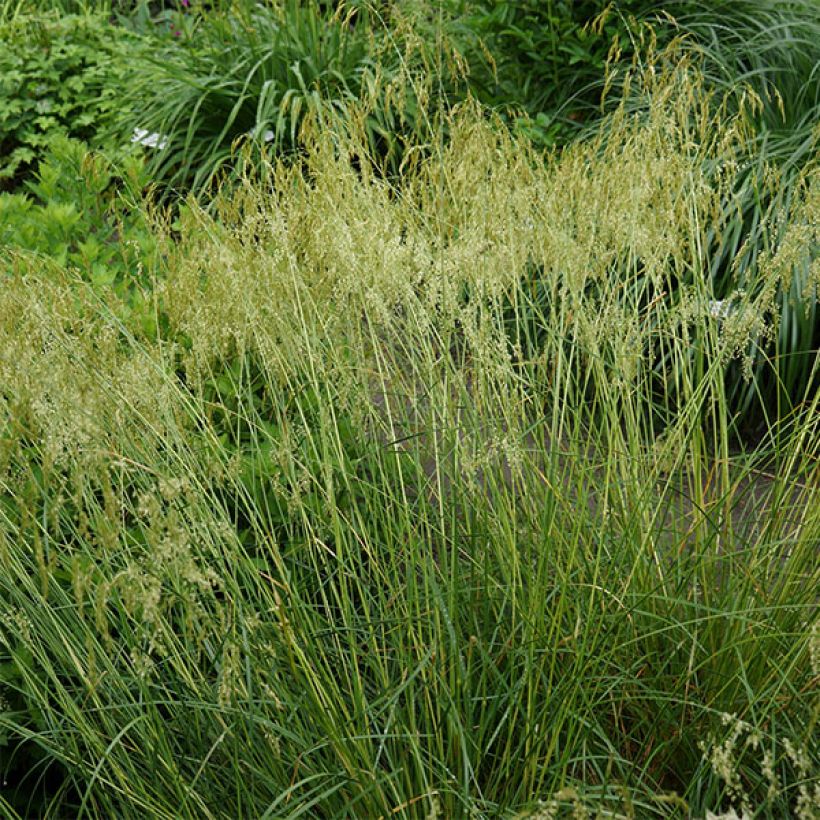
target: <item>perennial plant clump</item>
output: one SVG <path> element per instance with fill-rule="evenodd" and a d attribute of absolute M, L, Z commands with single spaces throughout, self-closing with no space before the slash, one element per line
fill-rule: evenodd
<path fill-rule="evenodd" d="M 157 138 L 151 142 L 150 167 L 156 178 L 177 190 L 204 191 L 248 162 L 258 165 L 263 155 L 298 153 L 306 122 L 314 122 L 322 128 L 343 129 L 348 121 L 361 123 L 367 136 L 361 150 L 385 172 L 395 172 L 404 158 L 404 147 L 408 141 L 420 149 L 420 140 L 432 139 L 430 99 L 434 96 L 436 83 L 452 88 L 464 70 L 454 49 L 444 65 L 422 34 L 430 28 L 430 21 L 410 9 L 371 10 L 364 4 L 325 9 L 317 0 L 263 4 L 238 3 L 223 14 L 185 15 L 190 31 L 181 37 L 157 43 L 156 54 L 145 53 L 130 66 L 128 92 L 124 98 L 116 132 L 120 139 L 130 138 L 135 127 Z M 449 41 L 438 38 L 435 45 L 445 47 Z"/>
<path fill-rule="evenodd" d="M 715 294 L 709 256 L 749 144 L 746 122 L 728 112 L 691 60 L 669 60 L 630 79 L 647 103 L 640 118 L 624 102 L 589 139 L 544 156 L 470 103 L 447 113 L 447 138 L 426 142 L 392 182 L 369 157 L 367 128 L 330 132 L 309 124 L 294 156 L 274 159 L 224 188 L 207 208 L 192 198 L 172 217 L 154 213 L 154 252 L 144 254 L 143 300 L 155 317 L 150 333 L 122 307 L 126 294 L 96 290 L 80 274 L 18 249 L 0 288 L 0 589 L 1 766 L 11 786 L 0 799 L 8 816 L 307 817 L 555 817 L 599 811 L 625 817 L 666 817 L 749 811 L 760 817 L 811 816 L 816 758 L 820 397 L 807 391 L 756 453 L 736 450 L 724 373 L 771 325 L 771 301 L 818 226 L 815 164 L 805 168 L 757 287 Z M 729 299 L 733 312 L 715 316 L 718 298 Z"/>
<path fill-rule="evenodd" d="M 784 239 L 785 214 L 807 194 L 799 188 L 816 186 L 820 106 L 820 25 L 815 0 L 791 0 L 784 2 L 725 0 L 707 5 L 684 0 L 663 3 L 664 15 L 649 29 L 639 28 L 642 41 L 648 30 L 663 43 L 673 38 L 674 51 L 696 61 L 708 87 L 723 99 L 727 113 L 743 121 L 748 148 L 729 172 L 734 188 L 721 204 L 722 215 L 708 235 L 710 271 L 716 295 L 722 300 L 738 288 L 760 293 L 767 283 L 778 282 L 776 292 L 768 295 L 769 332 L 755 337 L 742 360 L 728 370 L 726 384 L 729 403 L 745 438 L 761 437 L 772 419 L 788 417 L 805 393 L 820 389 L 814 363 L 820 335 L 817 307 L 816 273 L 812 269 L 816 255 L 816 226 L 809 221 L 801 229 L 793 219 L 789 229 L 805 232 L 797 243 Z M 790 246 L 787 277 L 761 274 L 775 254 L 785 261 L 784 247 Z M 625 92 L 621 81 L 631 75 L 615 60 L 605 83 Z M 724 175 L 728 172 L 722 158 L 709 172 Z M 637 112 L 644 106 L 638 93 L 630 105 Z M 611 103 L 618 106 L 621 94 L 617 93 Z M 637 49 L 636 57 L 643 59 L 645 49 Z"/>

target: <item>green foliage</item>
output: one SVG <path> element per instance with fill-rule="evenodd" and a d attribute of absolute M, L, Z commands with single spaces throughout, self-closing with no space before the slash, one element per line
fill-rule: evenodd
<path fill-rule="evenodd" d="M 0 23 L 12 22 L 19 17 L 45 15 L 96 15 L 131 14 L 143 7 L 147 8 L 171 4 L 175 8 L 179 7 L 181 0 L 0 0 Z"/>
<path fill-rule="evenodd" d="M 711 263 L 717 296 L 728 299 L 736 288 L 762 290 L 767 260 L 784 242 L 784 216 L 800 196 L 800 190 L 816 175 L 820 144 L 820 14 L 815 0 L 790 0 L 784 2 L 725 0 L 715 4 L 672 3 L 668 6 L 688 40 L 683 46 L 696 54 L 712 87 L 726 95 L 729 113 L 740 113 L 750 128 L 749 155 L 737 179 L 737 199 L 726 203 L 726 227 L 716 239 Z M 810 270 L 817 253 L 817 237 L 811 239 L 812 226 L 804 226 L 810 235 L 795 249 L 791 275 L 779 291 L 773 309 L 777 329 L 770 339 L 760 338 L 752 348 L 746 378 L 740 368 L 733 372 L 729 387 L 735 409 L 746 416 L 746 424 L 764 426 L 766 414 L 788 414 L 811 389 L 820 389 L 815 364 L 820 343 L 817 281 Z M 749 369 L 754 371 L 754 380 L 748 378 Z"/>
<path fill-rule="evenodd" d="M 434 49 L 415 44 L 446 18 L 430 5 L 408 28 L 391 18 L 386 51 L 366 13 L 333 19 L 326 8 L 288 3 L 272 10 L 239 3 L 229 14 L 189 15 L 178 39 L 164 27 L 137 91 L 155 119 L 122 121 L 170 135 L 152 168 L 163 180 L 199 187 L 234 163 L 232 142 L 255 128 L 259 183 L 250 172 L 211 202 L 179 205 L 172 227 L 137 208 L 148 178 L 142 164 L 115 151 L 116 160 L 59 136 L 21 191 L 0 196 L 0 769 L 5 779 L 0 811 L 11 817 L 555 817 L 599 811 L 630 817 L 704 816 L 733 808 L 761 818 L 812 817 L 817 800 L 818 578 L 820 417 L 816 344 L 820 195 L 815 135 L 802 130 L 814 115 L 808 34 L 788 54 L 803 75 L 780 111 L 772 60 L 749 69 L 740 43 L 722 80 L 713 55 L 665 52 L 585 140 L 544 156 L 470 105 L 428 124 L 429 93 L 452 93 L 436 60 L 459 59 L 440 30 Z M 575 42 L 581 74 L 599 72 L 609 37 L 581 28 L 589 7 L 504 3 L 495 45 L 531 59 L 525 97 L 544 107 L 570 105 L 555 87 L 540 88 L 538 55 Z M 758 453 L 737 452 L 737 384 L 762 395 L 769 389 L 754 356 L 775 338 L 775 372 L 793 381 L 784 422 L 769 414 Z M 411 157 L 394 186 L 382 172 L 412 134 Z M 512 92 L 518 55 L 498 70 Z M 565 139 L 546 118 L 541 143 Z M 264 128 L 281 160 L 264 162 Z"/>
<path fill-rule="evenodd" d="M 190 187 L 199 190 L 208 185 L 222 169 L 234 166 L 237 145 L 246 144 L 257 159 L 264 150 L 289 153 L 298 147 L 306 120 L 321 128 L 334 127 L 354 112 L 366 118 L 369 149 L 386 161 L 393 161 L 400 150 L 401 133 L 413 132 L 420 124 L 420 104 L 407 65 L 408 53 L 397 54 L 395 42 L 380 45 L 379 35 L 365 10 L 349 16 L 323 11 L 317 2 L 302 3 L 290 0 L 278 5 L 240 5 L 228 12 L 183 15 L 187 22 L 181 38 L 171 40 L 154 55 L 145 55 L 133 65 L 126 115 L 120 119 L 122 136 L 130 135 L 135 126 L 167 137 L 167 147 L 152 152 L 149 165 L 156 177 L 175 187 Z"/>
<path fill-rule="evenodd" d="M 104 297 L 111 294 L 122 301 L 121 311 L 132 320 L 137 320 L 143 332 L 155 333 L 155 322 L 146 294 L 155 271 L 156 241 L 141 208 L 143 190 L 149 181 L 138 158 L 123 156 L 116 163 L 99 153 L 90 153 L 85 144 L 54 134 L 34 176 L 24 184 L 25 192 L 0 193 L 0 269 L 12 270 L 20 256 L 42 258 L 44 265 L 75 270 Z"/>
<path fill-rule="evenodd" d="M 135 38 L 123 30 L 112 27 L 104 17 L 67 15 L 60 17 L 21 17 L 0 29 L 0 188 L 12 188 L 23 180 L 57 135 L 62 134 L 94 143 L 121 103 L 126 65 L 137 46 Z"/>
<path fill-rule="evenodd" d="M 273 383 L 256 355 L 236 355 L 209 368 L 195 395 L 205 408 L 203 430 L 217 441 L 225 457 L 236 466 L 236 476 L 221 485 L 215 494 L 228 517 L 233 520 L 240 540 L 249 552 L 258 556 L 257 544 L 262 530 L 284 547 L 300 546 L 321 524 L 325 515 L 322 486 L 327 479 L 349 488 L 338 496 L 341 514 L 349 514 L 362 496 L 360 482 L 365 479 L 370 454 L 373 449 L 356 432 L 350 418 L 340 414 L 337 418 L 339 447 L 335 452 L 316 451 L 313 440 L 322 423 L 321 410 L 324 403 L 333 402 L 336 391 L 327 384 L 328 395 L 319 395 L 306 374 L 298 374 L 285 386 Z M 293 500 L 299 496 L 301 516 L 294 516 Z M 299 466 L 301 477 L 292 469 L 295 461 Z M 287 451 L 292 461 L 281 457 Z"/>
<path fill-rule="evenodd" d="M 565 142 L 578 131 L 579 124 L 595 116 L 608 57 L 612 48 L 623 50 L 622 59 L 628 60 L 632 53 L 632 37 L 636 22 L 628 17 L 628 12 L 643 3 L 622 3 L 616 6 L 605 0 L 574 2 L 567 0 L 480 0 L 450 4 L 451 9 L 462 16 L 462 22 L 478 38 L 469 53 L 471 89 L 484 104 L 513 112 L 520 127 L 540 146 L 549 146 Z"/>
<path fill-rule="evenodd" d="M 760 437 L 773 417 L 784 418 L 819 388 L 817 361 L 820 337 L 816 267 L 817 244 L 816 227 L 809 220 L 800 227 L 802 239 L 787 238 L 783 230 L 800 199 L 817 186 L 820 109 L 820 21 L 815 0 L 795 0 L 783 3 L 730 0 L 708 5 L 680 0 L 664 4 L 664 9 L 675 18 L 659 24 L 660 42 L 676 37 L 666 51 L 655 52 L 656 42 L 649 42 L 639 57 L 653 71 L 660 52 L 662 60 L 690 60 L 704 78 L 705 88 L 726 119 L 735 118 L 743 130 L 742 148 L 727 167 L 725 160 L 706 163 L 704 170 L 716 182 L 731 172 L 734 187 L 725 194 L 704 250 L 719 311 L 738 322 L 737 294 L 752 294 L 766 307 L 771 323 L 744 348 L 742 361 L 727 368 L 727 391 L 739 431 L 750 440 Z M 609 109 L 625 104 L 632 117 L 645 114 L 649 99 L 641 85 L 628 87 L 632 74 L 616 66 L 606 81 L 612 91 Z M 787 276 L 771 278 L 771 265 L 777 256 L 788 269 Z M 775 292 L 770 290 L 774 280 L 779 283 Z"/>
<path fill-rule="evenodd" d="M 742 156 L 743 124 L 710 108 L 690 64 L 658 72 L 644 119 L 615 112 L 593 140 L 544 157 L 469 107 L 453 115 L 441 154 L 405 168 L 400 189 L 367 167 L 343 134 L 316 135 L 297 162 L 282 160 L 266 171 L 264 186 L 244 181 L 204 207 L 192 201 L 179 211 L 173 236 L 156 235 L 165 268 L 154 293 L 163 328 L 153 339 L 117 315 L 84 278 L 23 254 L 0 290 L 0 638 L 7 799 L 23 814 L 34 784 L 16 761 L 30 749 L 36 778 L 48 766 L 54 777 L 33 809 L 47 817 L 544 817 L 597 809 L 629 817 L 705 816 L 731 807 L 762 818 L 811 817 L 817 768 L 818 584 L 820 393 L 768 432 L 768 451 L 734 453 L 723 369 L 757 330 L 714 315 L 706 245 L 735 182 L 709 175 L 709 164 Z M 820 204 L 803 186 L 783 230 L 799 245 Z M 664 355 L 672 365 L 662 431 L 645 408 L 657 401 L 654 366 Z M 766 302 L 737 293 L 742 315 L 768 323 Z M 788 256 L 765 272 L 770 291 L 785 278 Z"/>
<path fill-rule="evenodd" d="M 132 0 L 0 0 L 0 24 L 7 23 L 28 15 L 39 15 L 55 13 L 61 15 L 69 15 L 110 14 L 115 7 L 127 4 Z"/>

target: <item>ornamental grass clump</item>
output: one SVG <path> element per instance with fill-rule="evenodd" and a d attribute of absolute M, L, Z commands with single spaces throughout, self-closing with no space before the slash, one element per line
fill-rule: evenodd
<path fill-rule="evenodd" d="M 145 261 L 157 320 L 151 333 L 77 277 L 18 251 L 0 294 L 0 647 L 5 813 L 13 816 L 300 817 L 543 817 L 597 810 L 631 818 L 750 810 L 764 818 L 808 811 L 816 772 L 819 398 L 812 394 L 767 435 L 765 451 L 733 450 L 723 370 L 768 323 L 763 290 L 732 294 L 743 322 L 714 317 L 707 237 L 719 224 L 735 158 L 745 150 L 744 130 L 704 89 L 694 68 L 683 62 L 653 78 L 647 118 L 615 112 L 597 138 L 543 158 L 469 105 L 449 114 L 449 139 L 405 169 L 394 186 L 364 160 L 366 135 L 316 133 L 297 162 L 276 162 L 204 208 L 191 199 L 172 227 L 157 219 L 158 252 Z M 782 218 L 797 242 L 817 214 L 809 183 Z M 763 268 L 767 277 L 788 276 L 787 256 Z M 708 160 L 726 162 L 726 180 L 704 172 Z"/>
<path fill-rule="evenodd" d="M 665 17 L 659 19 L 651 34 L 671 43 L 675 51 L 696 61 L 707 86 L 722 97 L 728 113 L 742 121 L 747 132 L 748 148 L 731 172 L 734 188 L 722 203 L 723 217 L 708 237 L 710 271 L 716 296 L 723 301 L 738 287 L 755 291 L 767 277 L 758 272 L 783 241 L 784 215 L 807 194 L 800 189 L 817 176 L 820 111 L 820 21 L 815 0 L 724 0 L 711 4 L 675 0 L 664 5 Z M 753 340 L 745 362 L 727 370 L 727 397 L 746 438 L 761 437 L 770 419 L 787 417 L 805 393 L 820 389 L 814 365 L 820 334 L 817 306 L 816 276 L 811 273 L 818 246 L 803 242 L 770 305 L 770 332 Z M 610 66 L 608 81 L 618 86 L 625 73 L 616 58 Z M 726 174 L 721 162 L 710 166 L 712 174 Z M 640 29 L 642 46 L 650 29 Z M 755 380 L 748 379 L 749 368 L 755 371 Z M 640 110 L 640 94 L 632 102 Z M 643 47 L 636 56 L 644 58 Z"/>

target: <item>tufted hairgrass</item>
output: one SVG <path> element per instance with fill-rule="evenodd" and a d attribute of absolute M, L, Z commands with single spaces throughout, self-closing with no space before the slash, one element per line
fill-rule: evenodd
<path fill-rule="evenodd" d="M 816 176 L 797 189 L 760 291 L 735 294 L 736 311 L 714 317 L 707 242 L 735 180 L 707 174 L 709 160 L 733 169 L 746 147 L 743 123 L 727 115 L 685 61 L 651 79 L 649 115 L 639 121 L 620 109 L 596 137 L 544 159 L 469 107 L 451 113 L 449 142 L 390 186 L 367 162 L 355 135 L 314 135 L 299 163 L 277 163 L 204 209 L 191 200 L 173 228 L 156 221 L 163 252 L 151 270 L 157 338 L 130 326 L 125 307 L 37 259 L 7 254 L 0 300 L 0 673 L 3 679 L 4 809 L 10 816 L 291 817 L 554 817 L 598 811 L 621 817 L 696 817 L 733 806 L 761 817 L 812 816 L 817 770 L 819 396 L 808 394 L 754 452 L 736 450 L 723 370 L 767 324 L 766 301 L 818 222 Z"/>
<path fill-rule="evenodd" d="M 724 228 L 709 236 L 711 271 L 715 293 L 721 298 L 737 287 L 758 288 L 757 270 L 772 249 L 781 243 L 781 218 L 811 168 L 816 168 L 820 114 L 820 17 L 815 0 L 723 0 L 708 4 L 676 0 L 662 4 L 659 33 L 666 39 L 676 33 L 678 49 L 696 59 L 708 86 L 724 97 L 729 112 L 744 118 L 753 147 L 734 173 L 735 189 L 724 204 Z M 788 416 L 805 392 L 820 389 L 814 370 L 814 354 L 820 341 L 815 282 L 811 273 L 812 253 L 808 251 L 801 260 L 795 260 L 792 273 L 770 306 L 774 326 L 770 337 L 754 342 L 750 365 L 755 371 L 754 382 L 744 377 L 742 367 L 731 368 L 727 376 L 727 392 L 732 409 L 743 418 L 746 435 L 761 434 L 771 417 Z"/>

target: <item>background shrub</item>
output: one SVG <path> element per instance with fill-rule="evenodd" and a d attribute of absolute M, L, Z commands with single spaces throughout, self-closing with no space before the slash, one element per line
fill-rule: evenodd
<path fill-rule="evenodd" d="M 121 156 L 117 162 L 98 152 L 90 152 L 85 144 L 55 134 L 36 171 L 24 184 L 24 191 L 0 193 L 0 274 L 10 274 L 22 259 L 39 259 L 45 267 L 74 271 L 94 288 L 101 298 L 119 300 L 121 317 L 143 333 L 156 333 L 155 319 L 147 295 L 156 274 L 157 244 L 143 209 L 143 192 L 149 181 L 138 158 Z"/>
<path fill-rule="evenodd" d="M 62 134 L 95 144 L 120 105 L 124 91 L 125 67 L 139 49 L 139 41 L 123 29 L 112 27 L 104 16 L 69 15 L 58 17 L 22 17 L 0 28 L 0 188 L 9 189 L 18 185 L 36 165 L 55 136 Z"/>
<path fill-rule="evenodd" d="M 510 114 L 536 144 L 546 147 L 567 142 L 585 121 L 596 117 L 607 61 L 611 51 L 620 53 L 619 59 L 628 63 L 634 53 L 632 41 L 638 24 L 636 17 L 647 13 L 651 3 L 623 2 L 615 4 L 601 0 L 574 2 L 567 0 L 476 0 L 468 2 L 449 3 L 451 13 L 459 15 L 464 26 L 477 40 L 469 41 L 470 89 L 483 104 Z"/>

